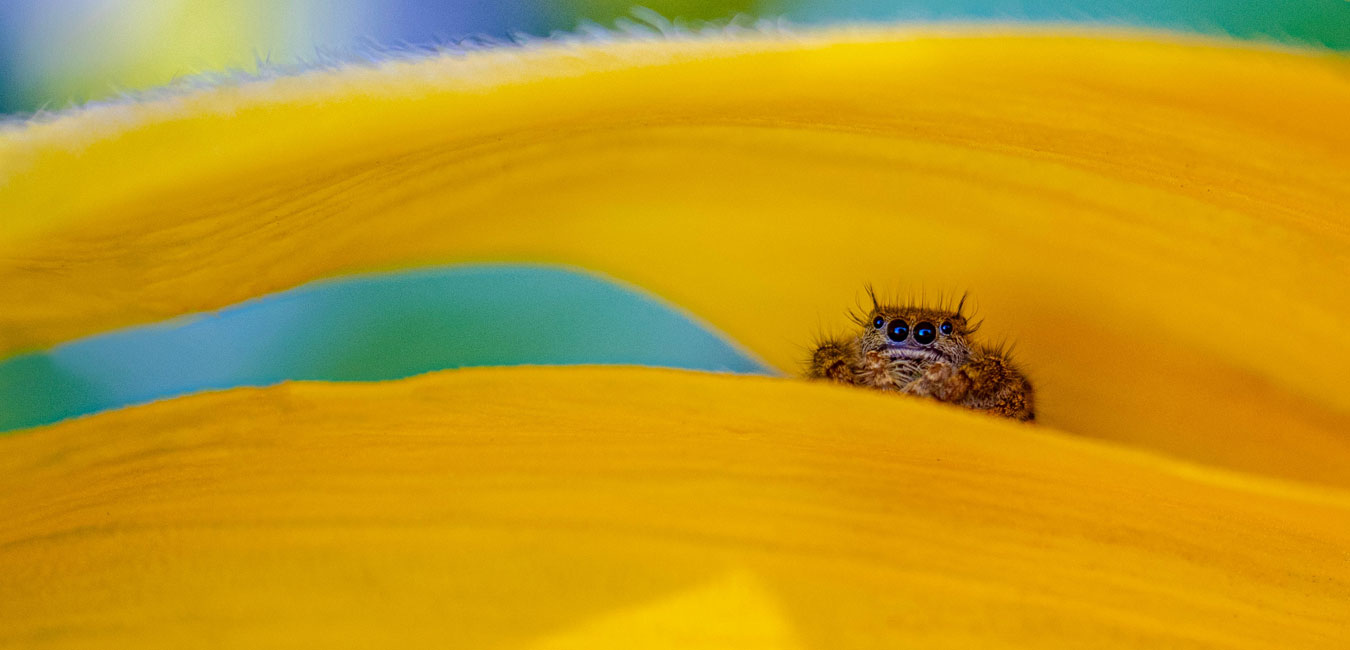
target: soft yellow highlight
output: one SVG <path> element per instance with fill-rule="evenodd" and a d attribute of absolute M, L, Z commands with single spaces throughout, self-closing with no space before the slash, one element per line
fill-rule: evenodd
<path fill-rule="evenodd" d="M 1041 419 L 1048 426 L 1256 472 L 1350 486 L 1350 336 L 1350 129 L 1350 65 L 1343 56 L 1162 40 L 1150 36 L 841 31 L 814 34 L 560 45 L 325 72 L 81 112 L 0 135 L 0 296 L 0 350 L 14 352 L 118 327 L 221 306 L 339 273 L 472 261 L 537 261 L 573 264 L 640 285 L 692 311 L 785 371 L 793 371 L 818 326 L 837 329 L 864 281 L 901 291 L 973 289 L 991 337 L 1012 336 L 1039 390 Z"/>
<path fill-rule="evenodd" d="M 551 634 L 536 644 L 529 644 L 529 650 L 589 650 L 609 644 L 624 644 L 649 650 L 684 650 L 694 647 L 712 650 L 738 650 L 746 648 L 760 648 L 764 650 L 796 650 L 803 647 L 794 637 L 791 620 L 776 606 L 777 597 L 751 576 L 743 572 L 730 574 L 725 578 L 679 592 L 670 597 L 632 607 L 620 607 L 614 612 L 568 630 Z"/>
<path fill-rule="evenodd" d="M 641 369 L 525 368 L 454 371 L 383 384 L 302 384 L 204 394 L 94 416 L 0 438 L 0 646 L 182 648 L 204 640 L 235 647 L 633 648 L 637 647 L 842 648 L 1342 648 L 1349 635 L 1350 496 L 1336 492 L 1231 474 L 929 403 L 793 380 Z"/>

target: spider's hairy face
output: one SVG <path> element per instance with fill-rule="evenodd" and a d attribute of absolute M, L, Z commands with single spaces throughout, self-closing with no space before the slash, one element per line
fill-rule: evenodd
<path fill-rule="evenodd" d="M 857 319 L 864 330 L 859 339 L 860 351 L 865 355 L 874 352 L 894 362 L 905 362 L 922 365 L 938 362 L 960 365 L 969 357 L 970 343 L 969 336 L 973 329 L 962 314 L 958 311 L 911 306 L 876 305 L 867 316 Z"/>

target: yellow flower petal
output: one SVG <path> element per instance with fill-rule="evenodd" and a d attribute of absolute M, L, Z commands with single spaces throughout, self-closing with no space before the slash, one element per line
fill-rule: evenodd
<path fill-rule="evenodd" d="M 1350 596 L 1350 496 L 1213 470 L 929 403 L 791 380 L 640 369 L 470 369 L 384 384 L 300 384 L 212 393 L 112 412 L 0 438 L 0 645 L 182 647 L 204 639 L 242 647 L 649 647 L 676 639 L 701 648 L 733 640 L 741 648 L 826 647 L 1125 647 L 1340 648 L 1350 632 L 1344 604 Z"/>
<path fill-rule="evenodd" d="M 1238 468 L 1350 486 L 1350 391 L 1345 391 L 1350 349 L 1350 233 L 1344 210 L 1350 203 L 1350 87 L 1346 57 L 1134 36 L 981 35 L 891 31 L 840 31 L 805 35 L 561 45 L 328 71 L 86 110 L 0 134 L 0 296 L 0 350 L 12 352 L 118 327 L 226 305 L 336 273 L 488 259 L 577 264 L 643 286 L 693 311 L 784 370 L 792 370 L 817 326 L 838 327 L 863 281 L 901 290 L 974 290 L 991 337 L 1012 336 L 1039 389 L 1041 419 L 1051 426 Z"/>

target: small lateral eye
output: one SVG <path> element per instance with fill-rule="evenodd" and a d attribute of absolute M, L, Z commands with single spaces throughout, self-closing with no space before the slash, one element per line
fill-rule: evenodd
<path fill-rule="evenodd" d="M 940 325 L 940 330 L 943 335 L 950 335 L 953 330 L 953 326 L 949 321 L 945 321 Z"/>
<path fill-rule="evenodd" d="M 875 329 L 881 329 L 885 324 L 885 319 L 881 316 L 876 316 L 873 321 L 873 325 Z"/>

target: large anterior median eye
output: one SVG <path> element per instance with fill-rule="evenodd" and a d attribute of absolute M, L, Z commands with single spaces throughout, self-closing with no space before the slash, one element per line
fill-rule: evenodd
<path fill-rule="evenodd" d="M 936 331 L 932 323 L 925 321 L 915 325 L 914 336 L 915 341 L 921 344 L 928 344 L 934 341 L 936 337 Z"/>
<path fill-rule="evenodd" d="M 874 329 L 881 329 L 885 324 L 885 319 L 881 316 L 876 316 L 873 321 Z"/>
<path fill-rule="evenodd" d="M 898 342 L 904 341 L 908 336 L 908 324 L 903 320 L 897 319 L 890 322 L 887 333 L 889 338 L 893 341 Z"/>

